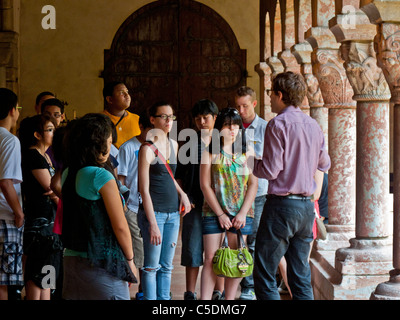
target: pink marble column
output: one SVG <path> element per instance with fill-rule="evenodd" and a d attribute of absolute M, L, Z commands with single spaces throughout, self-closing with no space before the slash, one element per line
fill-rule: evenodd
<path fill-rule="evenodd" d="M 400 19 L 394 20 L 398 23 L 381 23 L 381 21 L 374 21 L 371 17 L 375 17 L 377 8 L 372 3 L 365 12 L 370 15 L 370 22 L 378 23 L 378 31 L 375 40 L 375 46 L 377 54 L 378 64 L 383 70 L 386 79 L 389 85 L 392 96 L 392 102 L 394 102 L 394 117 L 393 122 L 394 126 L 393 145 L 393 157 L 394 179 L 393 197 L 394 201 L 393 206 L 393 213 L 394 217 L 393 224 L 393 268 L 389 273 L 389 281 L 383 282 L 379 284 L 371 295 L 371 300 L 400 300 L 400 49 L 399 45 L 400 39 Z M 383 21 L 388 20 L 394 10 L 399 9 L 398 2 L 396 8 L 391 4 L 385 9 L 379 11 L 382 17 L 380 17 Z M 382 4 L 378 0 L 377 5 Z"/>
<path fill-rule="evenodd" d="M 259 116 L 268 121 L 277 115 L 271 111 L 271 106 L 270 97 L 267 93 L 267 89 L 270 89 L 272 84 L 271 81 L 272 69 L 264 62 L 260 62 L 255 68 L 256 72 L 259 74 L 260 78 L 260 112 Z"/>
<path fill-rule="evenodd" d="M 324 49 L 315 48 L 312 55 L 313 73 L 318 80 L 325 107 L 329 109 L 328 115 L 329 151 L 331 159 L 331 166 L 328 177 L 329 182 L 328 193 L 329 223 L 327 227 L 329 241 L 319 241 L 317 245 L 319 250 L 334 250 L 348 245 L 348 240 L 354 236 L 355 206 L 356 134 L 356 103 L 352 100 L 353 92 L 346 76 L 340 56 L 335 44 L 331 42 L 330 49 L 325 44 Z M 312 43 L 326 42 L 326 30 L 317 30 L 313 28 L 314 34 Z"/>
<path fill-rule="evenodd" d="M 356 237 L 350 240 L 350 247 L 338 249 L 336 253 L 335 267 L 343 276 L 352 280 L 358 287 L 366 289 L 375 283 L 379 283 L 381 276 L 388 272 L 392 260 L 391 249 L 391 240 L 389 236 L 388 223 L 389 210 L 388 206 L 389 192 L 389 107 L 390 91 L 382 71 L 377 65 L 376 55 L 374 50 L 373 39 L 377 28 L 370 23 L 366 15 L 361 11 L 356 9 L 351 17 L 344 15 L 337 15 L 329 24 L 337 40 L 341 42 L 340 52 L 343 59 L 347 77 L 354 91 L 353 99 L 357 101 L 357 148 L 356 193 Z M 353 19 L 354 27 L 349 31 L 347 27 L 349 18 Z"/>
<path fill-rule="evenodd" d="M 328 109 L 324 107 L 324 103 L 321 91 L 319 86 L 318 79 L 314 75 L 312 70 L 311 57 L 312 49 L 311 45 L 307 42 L 302 42 L 304 43 L 297 44 L 292 47 L 292 53 L 296 58 L 301 67 L 301 72 L 306 82 L 307 86 L 307 97 L 309 108 L 309 115 L 317 121 L 321 128 L 324 134 L 326 147 L 328 151 L 329 144 L 328 129 Z"/>

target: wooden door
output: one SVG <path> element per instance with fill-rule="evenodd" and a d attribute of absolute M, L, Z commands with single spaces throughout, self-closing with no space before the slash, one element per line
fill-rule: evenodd
<path fill-rule="evenodd" d="M 131 111 L 138 114 L 144 111 L 154 103 L 161 100 L 172 104 L 178 119 L 178 130 L 192 126 L 190 115 L 190 111 L 196 101 L 206 98 L 213 100 L 220 109 L 229 106 L 233 106 L 235 89 L 246 83 L 246 51 L 240 49 L 237 40 L 230 27 L 223 18 L 207 6 L 191 0 L 159 0 L 143 7 L 131 15 L 122 25 L 115 36 L 110 50 L 105 50 L 105 64 L 103 76 L 105 83 L 114 80 L 122 81 L 127 85 L 132 97 Z"/>

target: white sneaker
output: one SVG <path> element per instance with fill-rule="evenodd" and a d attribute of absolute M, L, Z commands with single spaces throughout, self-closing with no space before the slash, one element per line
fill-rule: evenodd
<path fill-rule="evenodd" d="M 243 289 L 239 298 L 239 300 L 256 300 L 256 298 L 255 294 L 254 289 Z"/>

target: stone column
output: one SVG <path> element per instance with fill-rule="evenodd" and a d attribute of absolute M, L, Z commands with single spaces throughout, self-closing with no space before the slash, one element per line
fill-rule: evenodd
<path fill-rule="evenodd" d="M 348 240 L 354 236 L 355 206 L 356 136 L 356 103 L 352 99 L 353 91 L 347 78 L 339 52 L 339 46 L 328 27 L 314 27 L 307 31 L 306 38 L 314 50 L 312 54 L 313 73 L 318 80 L 325 106 L 329 111 L 329 152 L 331 159 L 331 166 L 328 177 L 329 182 L 328 189 L 329 223 L 326 227 L 328 232 L 327 241 L 318 241 L 319 249 L 324 250 L 334 250 L 348 246 Z"/>
<path fill-rule="evenodd" d="M 377 65 L 376 55 L 373 46 L 373 39 L 376 32 L 376 27 L 370 23 L 366 15 L 358 9 L 351 13 L 351 19 L 347 15 L 339 15 L 330 21 L 331 30 L 336 37 L 337 41 L 342 43 L 340 50 L 342 55 L 347 76 L 354 91 L 353 99 L 357 101 L 357 146 L 356 195 L 356 237 L 350 240 L 350 247 L 337 250 L 336 255 L 335 267 L 348 281 L 347 288 L 357 288 L 353 298 L 362 296 L 361 291 L 371 287 L 380 282 L 380 276 L 387 273 L 392 260 L 391 251 L 391 240 L 388 233 L 387 222 L 389 211 L 388 207 L 389 185 L 389 107 L 390 91 L 382 71 Z M 353 21 L 353 28 L 347 28 L 349 20 Z"/>
<path fill-rule="evenodd" d="M 393 17 L 393 10 L 398 13 L 400 8 L 400 3 L 394 3 L 382 8 L 380 1 L 375 1 L 375 3 L 370 5 L 365 12 L 369 15 L 371 22 L 375 23 L 378 21 L 395 21 L 398 23 L 378 23 L 378 31 L 375 40 L 375 47 L 377 54 L 378 64 L 382 69 L 390 88 L 394 105 L 394 118 L 393 157 L 394 179 L 393 200 L 394 198 L 393 209 L 394 220 L 393 223 L 393 268 L 389 273 L 389 281 L 383 282 L 379 284 L 371 295 L 371 299 L 376 300 L 400 300 L 400 45 L 400 24 L 399 17 Z M 371 13 L 368 9 L 374 9 Z M 374 17 L 380 18 L 374 21 Z"/>
<path fill-rule="evenodd" d="M 267 121 L 271 120 L 276 114 L 271 111 L 271 107 L 270 96 L 268 95 L 266 90 L 271 88 L 271 79 L 272 71 L 270 67 L 265 62 L 261 62 L 255 67 L 255 71 L 259 74 L 260 78 L 260 95 L 259 99 L 260 103 L 259 102 L 260 108 L 260 114 L 259 116 Z"/>
<path fill-rule="evenodd" d="M 14 13 L 13 0 L 2 0 L 0 3 L 0 85 L 3 87 L 7 87 L 17 93 L 18 93 L 18 68 L 19 70 L 18 61 L 18 35 L 15 31 L 14 20 Z"/>
<path fill-rule="evenodd" d="M 18 79 L 18 49 L 17 45 L 18 41 L 18 34 L 10 31 L 0 32 L 0 84 L 2 87 L 6 87 L 14 91 L 14 92 L 18 92 L 17 77 Z"/>
<path fill-rule="evenodd" d="M 305 79 L 307 86 L 307 96 L 308 102 L 310 109 L 310 116 L 316 120 L 320 126 L 324 134 L 326 147 L 328 151 L 329 144 L 328 131 L 328 109 L 324 107 L 324 103 L 321 91 L 319 87 L 318 79 L 313 75 L 312 70 L 311 58 L 312 48 L 310 44 L 306 42 L 297 44 L 292 47 L 292 53 L 296 58 L 301 67 L 301 72 Z"/>

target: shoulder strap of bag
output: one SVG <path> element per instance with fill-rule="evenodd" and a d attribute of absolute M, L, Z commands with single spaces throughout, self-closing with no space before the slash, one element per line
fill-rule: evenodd
<path fill-rule="evenodd" d="M 243 236 L 240 229 L 235 231 L 237 232 L 238 249 L 239 248 L 246 248 L 245 242 L 244 241 Z M 229 246 L 228 243 L 227 234 L 227 230 L 225 230 L 225 233 L 223 241 L 221 247 L 226 248 L 230 247 Z"/>
<path fill-rule="evenodd" d="M 152 141 L 146 141 L 145 144 L 149 146 L 153 151 L 161 160 L 164 164 L 172 179 L 174 180 L 174 177 L 172 171 L 170 167 L 163 156 L 159 151 L 154 145 Z"/>
<path fill-rule="evenodd" d="M 238 248 L 244 248 L 246 247 L 242 234 L 240 229 L 238 229 L 237 232 L 237 238 L 238 244 Z"/>

